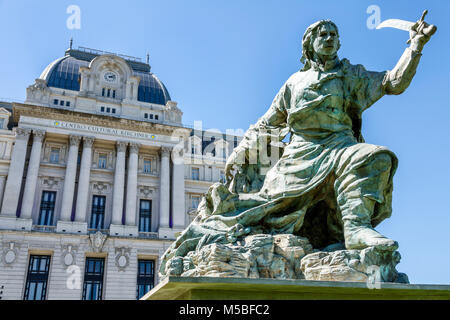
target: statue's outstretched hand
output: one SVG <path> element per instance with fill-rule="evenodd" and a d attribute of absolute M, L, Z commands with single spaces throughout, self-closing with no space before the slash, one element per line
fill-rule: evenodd
<path fill-rule="evenodd" d="M 428 42 L 432 35 L 436 32 L 437 28 L 435 25 L 431 25 L 420 19 L 411 27 L 410 32 L 410 37 L 411 49 L 417 51 L 421 51 L 426 43 Z"/>

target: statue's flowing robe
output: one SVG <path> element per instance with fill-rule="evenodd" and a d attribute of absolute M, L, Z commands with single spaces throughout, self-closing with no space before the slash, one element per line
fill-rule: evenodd
<path fill-rule="evenodd" d="M 361 65 L 351 65 L 347 59 L 337 60 L 331 70 L 324 71 L 316 67 L 293 74 L 280 90 L 266 114 L 248 130 L 235 152 L 249 154 L 258 147 L 258 139 L 263 135 L 267 135 L 271 143 L 282 141 L 288 132 L 291 136 L 280 158 L 260 180 L 260 185 L 243 187 L 245 182 L 230 192 L 221 184 L 212 185 L 199 207 L 197 217 L 165 254 L 161 269 L 163 274 L 166 261 L 174 256 L 182 256 L 204 244 L 213 241 L 231 241 L 226 233 L 235 225 L 250 226 L 253 233 L 295 233 L 301 230 L 307 211 L 321 200 L 335 200 L 334 215 L 329 217 L 336 226 L 335 232 L 339 233 L 339 207 L 349 198 L 365 197 L 376 201 L 376 208 L 371 218 L 372 226 L 376 225 L 391 214 L 392 179 L 397 167 L 397 157 L 386 148 L 365 143 L 361 135 L 361 114 L 384 95 L 387 72 L 369 72 Z M 244 173 L 252 176 L 247 182 L 257 181 L 258 176 L 250 165 L 242 165 Z M 391 159 L 391 166 L 386 169 L 375 160 L 382 153 Z M 378 181 L 383 170 L 388 170 L 385 181 Z M 275 134 L 269 132 L 275 129 L 282 129 Z"/>

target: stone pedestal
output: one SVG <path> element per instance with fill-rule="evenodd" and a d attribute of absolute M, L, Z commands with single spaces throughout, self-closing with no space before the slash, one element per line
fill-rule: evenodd
<path fill-rule="evenodd" d="M 420 285 L 385 283 L 380 283 L 379 289 L 370 289 L 365 283 L 355 282 L 322 281 L 302 280 L 287 280 L 236 278 L 192 277 L 167 277 L 140 300 L 307 300 L 315 299 L 346 300 L 423 300 L 450 299 L 450 285 Z"/>
<path fill-rule="evenodd" d="M 158 237 L 161 239 L 170 239 L 175 240 L 178 236 L 183 230 L 184 229 L 178 228 L 173 228 L 165 227 L 167 228 L 161 227 L 158 230 Z"/>
<path fill-rule="evenodd" d="M 27 231 L 31 231 L 32 227 L 33 224 L 32 219 L 25 219 L 13 217 L 4 216 L 0 216 L 0 230 L 14 230 Z"/>
<path fill-rule="evenodd" d="M 61 221 L 61 220 L 57 222 L 56 232 L 61 233 L 82 234 L 87 234 L 87 223 L 85 222 L 79 222 L 75 221 L 71 222 L 67 221 Z"/>
<path fill-rule="evenodd" d="M 128 236 L 137 237 L 138 235 L 138 228 L 137 226 L 119 225 L 115 225 L 111 224 L 110 226 L 110 230 L 109 232 L 110 236 L 123 236 L 130 237 Z"/>

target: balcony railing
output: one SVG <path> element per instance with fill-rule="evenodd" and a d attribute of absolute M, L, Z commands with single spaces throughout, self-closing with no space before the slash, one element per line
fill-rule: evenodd
<path fill-rule="evenodd" d="M 37 225 L 34 225 L 32 229 L 33 231 L 44 232 L 52 233 L 56 231 L 56 226 Z"/>
<path fill-rule="evenodd" d="M 104 234 L 110 235 L 109 234 L 109 229 L 94 229 L 88 228 L 87 231 L 88 234 L 94 234 L 99 231 Z"/>
<path fill-rule="evenodd" d="M 158 239 L 158 233 L 156 232 L 139 232 L 139 236 L 140 238 L 153 239 Z"/>

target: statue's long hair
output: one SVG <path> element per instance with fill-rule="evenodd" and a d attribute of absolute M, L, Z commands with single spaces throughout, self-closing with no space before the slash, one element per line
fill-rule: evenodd
<path fill-rule="evenodd" d="M 321 20 L 314 23 L 307 28 L 303 36 L 302 41 L 302 56 L 300 60 L 305 66 L 300 71 L 305 71 L 311 68 L 314 57 L 313 41 L 314 41 L 316 34 L 318 30 L 322 25 L 329 24 L 336 28 L 337 35 L 339 39 L 339 32 L 336 24 L 330 20 Z M 338 39 L 338 51 L 340 47 L 340 42 Z"/>

